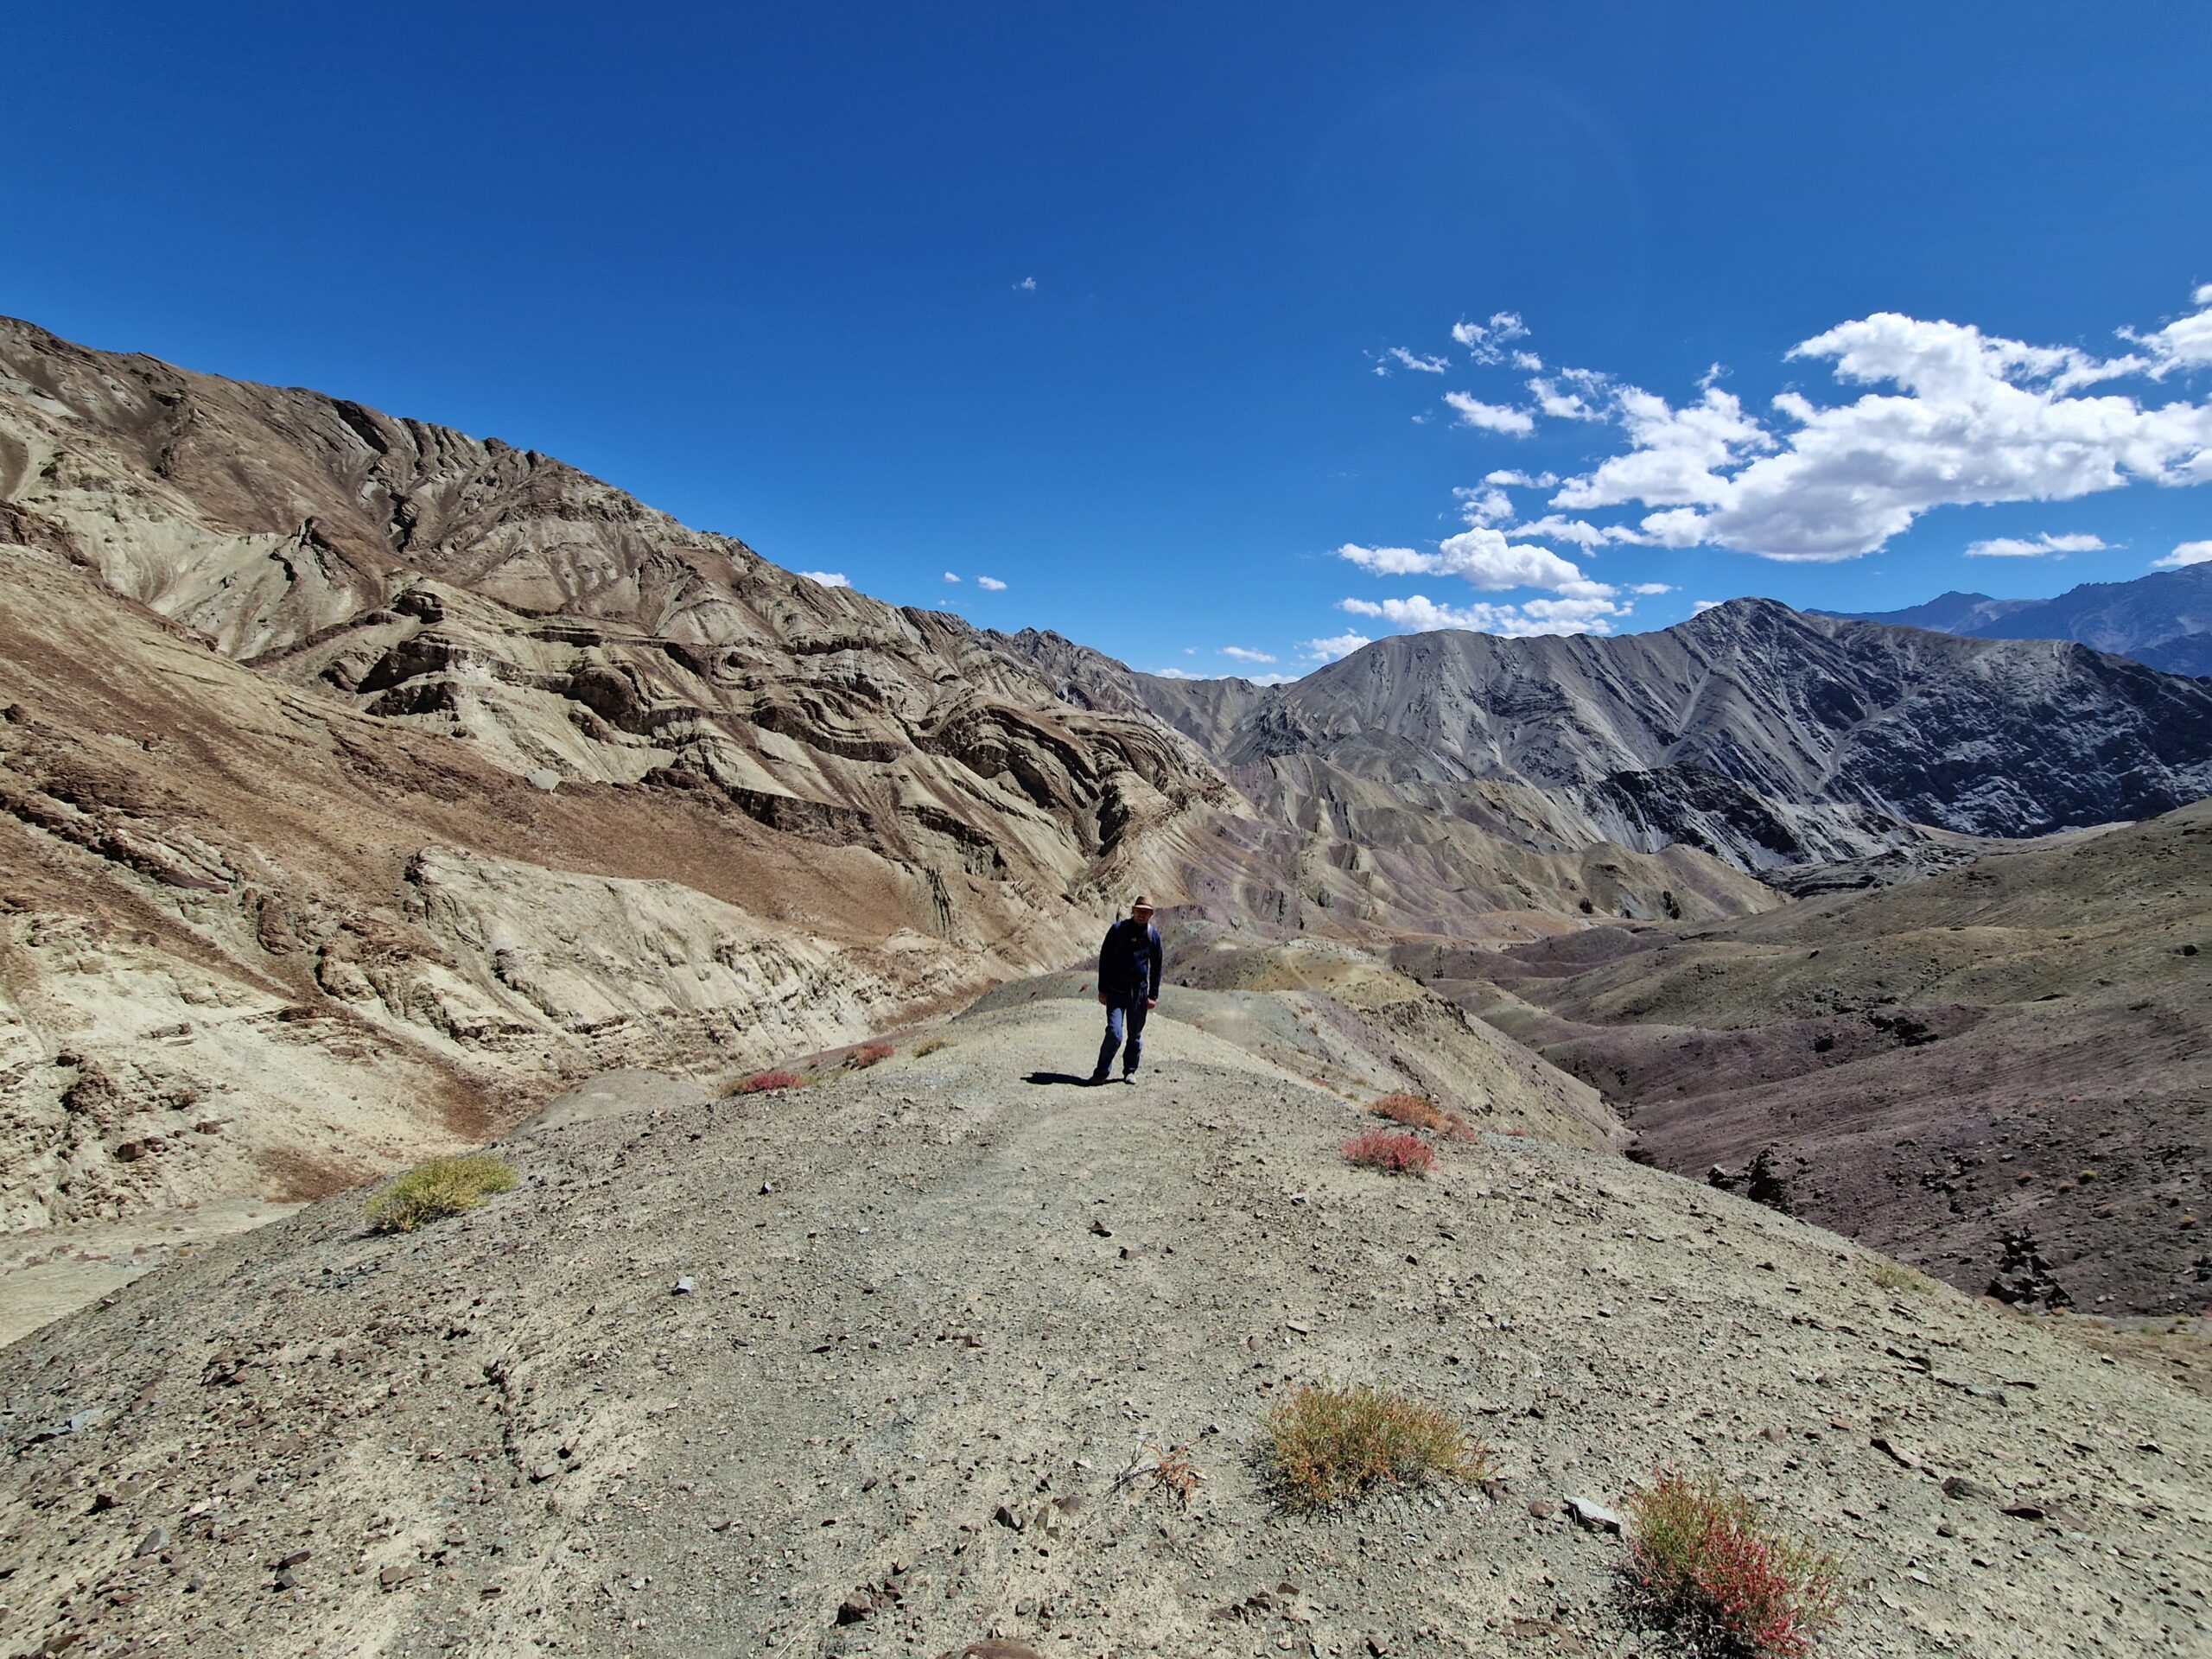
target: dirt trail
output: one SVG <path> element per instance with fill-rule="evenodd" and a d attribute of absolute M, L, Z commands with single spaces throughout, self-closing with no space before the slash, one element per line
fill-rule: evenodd
<path fill-rule="evenodd" d="M 12 1460 L 0 1491 L 0 1623 L 15 1653 L 81 1630 L 72 1653 L 188 1650 L 195 1654 L 938 1654 L 997 1632 L 1058 1654 L 1663 1653 L 1615 1608 L 1620 1540 L 1562 1518 L 1566 1497 L 1610 1503 L 1662 1460 L 1719 1467 L 1846 1556 L 1854 1605 L 1826 1651 L 1846 1655 L 2128 1656 L 2212 1650 L 2212 1405 L 1955 1293 L 1881 1290 L 1870 1257 L 1827 1233 L 1605 1154 L 1497 1135 L 1446 1149 L 1440 1178 L 1420 1184 L 1348 1169 L 1336 1154 L 1359 1109 L 1179 1020 L 1170 993 L 1141 1084 L 1091 1089 L 1025 1079 L 1087 1069 L 1096 1010 L 1066 996 L 1006 997 L 946 1027 L 951 1046 L 791 1093 L 639 1110 L 522 1132 L 504 1144 L 524 1185 L 470 1215 L 397 1240 L 364 1236 L 355 1193 L 165 1268 L 0 1354 Z M 1503 1485 L 1382 1498 L 1313 1521 L 1272 1507 L 1252 1460 L 1263 1413 L 1285 1386 L 1324 1376 L 1402 1387 L 1462 1413 L 1494 1449 Z M 1185 1444 L 1205 1480 L 1187 1507 L 1129 1468 L 1150 1447 Z"/>

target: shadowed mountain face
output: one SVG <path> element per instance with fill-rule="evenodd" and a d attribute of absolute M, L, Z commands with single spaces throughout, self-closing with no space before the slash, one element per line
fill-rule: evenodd
<path fill-rule="evenodd" d="M 1966 867 L 1883 891 L 1810 899 L 1751 918 L 1690 930 L 1605 928 L 1493 954 L 1408 945 L 1397 964 L 1603 1090 L 1636 1132 L 1640 1156 L 1692 1177 L 1720 1165 L 1738 1185 L 1926 1268 L 1965 1289 L 2089 1311 L 2167 1313 L 2202 1307 L 2212 1282 L 2212 1249 L 2202 1227 L 2212 1153 L 2212 802 L 2148 821 L 1988 854 Z"/>
<path fill-rule="evenodd" d="M 1212 753 L 1252 798 L 1292 816 L 1372 784 L 1445 817 L 1503 812 L 1531 838 L 1604 839 L 1635 849 L 1698 846 L 1750 870 L 1865 855 L 1918 837 L 1917 824 L 1970 836 L 2023 836 L 2158 812 L 2212 791 L 2212 689 L 2070 645 L 2038 641 L 1986 642 L 1800 613 L 1772 601 L 1742 599 L 1656 634 L 1510 639 L 1465 632 L 1384 639 L 1291 685 L 1262 689 L 1238 680 L 1189 683 L 1138 675 L 1045 635 L 1014 639 L 1068 694 L 1099 708 L 1146 707 Z"/>
<path fill-rule="evenodd" d="M 2083 584 L 2048 601 L 2002 600 L 1953 592 L 1918 607 L 1888 613 L 1858 613 L 1857 619 L 1980 638 L 2070 639 L 2173 673 L 2198 677 L 2212 676 L 2212 562 L 2120 582 Z"/>

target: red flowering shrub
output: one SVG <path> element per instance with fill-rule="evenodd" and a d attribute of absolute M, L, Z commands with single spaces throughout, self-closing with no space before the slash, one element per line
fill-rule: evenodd
<path fill-rule="evenodd" d="M 1370 1104 L 1369 1109 L 1371 1114 L 1407 1126 L 1446 1135 L 1456 1140 L 1472 1141 L 1476 1135 L 1466 1121 L 1437 1105 L 1427 1097 L 1402 1090 L 1384 1095 Z"/>
<path fill-rule="evenodd" d="M 1654 1617 L 1695 1640 L 1775 1659 L 1798 1659 L 1810 1651 L 1815 1635 L 1835 1618 L 1841 1602 L 1840 1564 L 1833 1554 L 1778 1530 L 1763 1518 L 1751 1500 L 1710 1473 L 1694 1481 L 1673 1470 L 1662 1470 L 1645 1490 L 1629 1496 L 1630 1572 L 1636 1598 Z"/>
<path fill-rule="evenodd" d="M 850 1069 L 867 1069 L 893 1057 L 897 1052 L 892 1045 L 878 1042 L 870 1042 L 855 1050 L 848 1056 L 844 1063 Z"/>
<path fill-rule="evenodd" d="M 804 1086 L 809 1080 L 802 1075 L 782 1070 L 771 1070 L 754 1074 L 740 1081 L 728 1091 L 734 1094 L 753 1094 Z"/>
<path fill-rule="evenodd" d="M 1341 1151 L 1347 1160 L 1356 1166 L 1376 1168 L 1392 1174 L 1408 1174 L 1424 1178 L 1437 1166 L 1436 1153 L 1416 1135 L 1378 1129 L 1366 1131 L 1344 1144 Z"/>

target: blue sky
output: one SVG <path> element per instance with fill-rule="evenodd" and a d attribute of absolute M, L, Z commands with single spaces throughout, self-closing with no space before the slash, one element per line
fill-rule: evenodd
<path fill-rule="evenodd" d="M 1351 639 L 1429 622 L 1641 630 L 1745 592 L 1833 608 L 1891 608 L 1957 587 L 2018 596 L 2134 575 L 2212 538 L 2212 8 L 2192 4 L 1607 4 L 944 6 L 141 4 L 19 8 L 0 67 L 10 149 L 0 174 L 0 308 L 84 341 L 249 378 L 308 385 L 556 454 L 783 563 L 1001 627 L 1050 626 L 1149 669 L 1295 674 Z"/>

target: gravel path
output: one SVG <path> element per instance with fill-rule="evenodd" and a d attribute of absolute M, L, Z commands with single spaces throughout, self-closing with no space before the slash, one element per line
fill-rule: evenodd
<path fill-rule="evenodd" d="M 0 1623 L 11 1653 L 940 1654 L 995 1633 L 1058 1654 L 1662 1654 L 1616 1607 L 1620 1540 L 1566 1518 L 1565 1498 L 1609 1504 L 1662 1461 L 1720 1468 L 1846 1557 L 1853 1610 L 1823 1650 L 1842 1655 L 2125 1656 L 2212 1652 L 2212 1408 L 2153 1376 L 1951 1291 L 1885 1292 L 1867 1256 L 1830 1234 L 1603 1154 L 1495 1135 L 1449 1148 L 1426 1184 L 1348 1169 L 1336 1154 L 1359 1109 L 1194 1027 L 1204 993 L 1163 1004 L 1141 1084 L 1090 1089 L 1024 1079 L 1086 1069 L 1096 1009 L 1068 998 L 1004 999 L 944 1028 L 951 1046 L 789 1094 L 638 1110 L 518 1132 L 504 1145 L 524 1185 L 474 1213 L 398 1239 L 364 1236 L 353 1193 L 156 1273 L 0 1354 L 11 1459 L 0 1490 Z M 1324 1376 L 1397 1386 L 1459 1411 L 1495 1450 L 1500 1484 L 1381 1498 L 1315 1520 L 1271 1507 L 1253 1460 L 1262 1414 L 1287 1385 Z M 1187 1505 L 1130 1466 L 1183 1445 L 1205 1479 Z"/>

